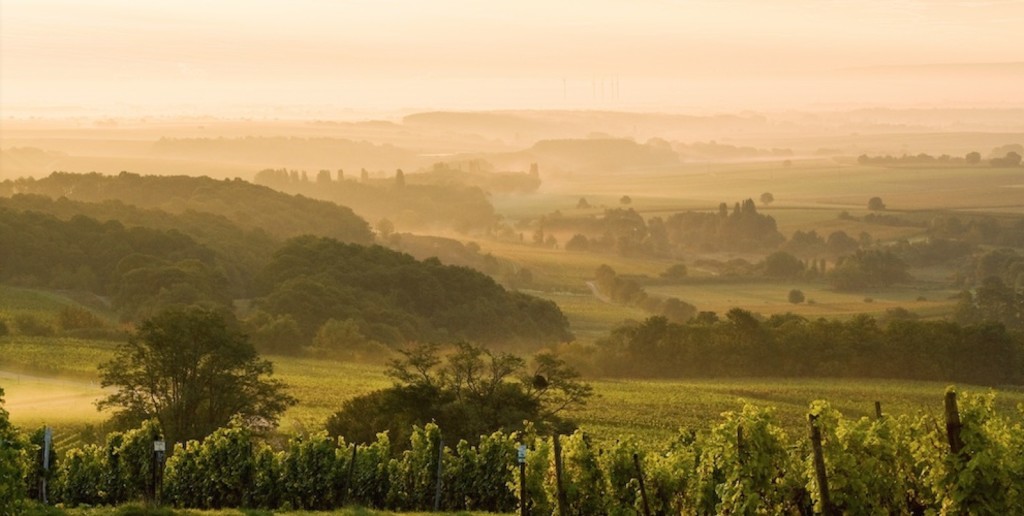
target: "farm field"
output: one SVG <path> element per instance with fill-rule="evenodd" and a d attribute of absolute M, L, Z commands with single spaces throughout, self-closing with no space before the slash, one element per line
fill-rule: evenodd
<path fill-rule="evenodd" d="M 760 282 L 728 284 L 718 283 L 686 283 L 675 285 L 657 285 L 645 287 L 648 293 L 669 297 L 677 297 L 696 305 L 699 310 L 714 311 L 721 314 L 736 306 L 765 315 L 792 313 L 809 318 L 846 318 L 861 314 L 881 316 L 889 309 L 901 307 L 925 317 L 945 316 L 951 312 L 956 300 L 949 299 L 958 292 L 951 289 L 939 289 L 926 287 L 894 289 L 877 289 L 866 292 L 838 292 L 820 283 L 808 283 L 796 281 L 791 283 L 776 283 Z M 787 301 L 787 294 L 792 289 L 800 289 L 808 299 L 804 303 L 794 304 Z"/>
<path fill-rule="evenodd" d="M 807 407 L 812 400 L 825 399 L 850 418 L 874 414 L 873 401 L 881 401 L 884 413 L 891 415 L 924 413 L 940 414 L 944 383 L 882 380 L 784 379 L 631 380 L 591 378 L 595 396 L 586 407 L 569 414 L 599 442 L 627 439 L 653 443 L 671 439 L 681 429 L 706 429 L 716 424 L 722 412 L 739 410 L 745 402 L 776 408 L 781 426 L 794 435 L 804 430 Z M 28 428 L 46 423 L 66 432 L 76 432 L 101 423 L 105 415 L 97 412 L 92 403 L 103 394 L 94 380 L 83 374 L 111 356 L 112 345 L 66 339 L 51 342 L 6 338 L 0 339 L 0 370 L 27 368 L 49 356 L 74 355 L 77 359 L 50 373 L 67 374 L 71 379 L 35 374 L 0 373 L 0 385 L 6 390 L 6 406 L 15 425 Z M 319 431 L 327 417 L 347 399 L 389 385 L 381 366 L 289 357 L 270 357 L 275 365 L 275 375 L 287 383 L 300 403 L 285 413 L 279 429 L 284 435 Z M 1017 404 L 1024 404 L 1024 389 L 1000 388 L 997 400 L 998 408 L 1011 414 Z M 961 389 L 978 392 L 988 388 L 960 385 Z M 75 352 L 80 346 L 89 351 Z"/>
<path fill-rule="evenodd" d="M 828 208 L 838 210 L 862 210 L 871 196 L 882 196 L 891 210 L 929 210 L 940 206 L 945 209 L 985 211 L 992 208 L 1005 208 L 1017 213 L 1024 213 L 1019 190 L 1024 181 L 1019 169 L 986 167 L 893 167 L 867 166 L 816 159 L 793 161 L 792 166 L 786 167 L 780 162 L 724 163 L 690 163 L 668 169 L 578 173 L 567 177 L 556 177 L 542 186 L 541 192 L 551 194 L 550 210 L 572 208 L 579 197 L 587 197 L 591 204 L 617 205 L 620 196 L 629 195 L 638 206 L 649 205 L 658 209 L 695 209 L 703 204 L 704 209 L 713 209 L 718 203 L 758 197 L 763 192 L 773 192 L 777 205 Z M 533 201 L 529 206 L 535 214 L 544 205 Z"/>

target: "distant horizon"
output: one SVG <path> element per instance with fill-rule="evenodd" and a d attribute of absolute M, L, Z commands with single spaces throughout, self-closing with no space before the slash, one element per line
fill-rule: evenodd
<path fill-rule="evenodd" d="M 3 116 L 86 112 L 96 116 L 194 115 L 301 118 L 335 116 L 348 110 L 367 112 L 540 109 L 695 112 L 866 107 L 1024 106 L 1024 73 L 1018 34 L 1024 20 L 1024 1 L 927 0 L 820 2 L 809 0 L 658 0 L 524 1 L 484 5 L 470 0 L 440 0 L 428 3 L 400 0 L 294 1 L 289 3 L 95 0 L 7 0 L 0 9 L 0 110 Z"/>

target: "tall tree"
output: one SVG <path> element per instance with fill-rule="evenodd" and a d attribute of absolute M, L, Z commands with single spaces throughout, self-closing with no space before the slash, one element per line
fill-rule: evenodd
<path fill-rule="evenodd" d="M 165 311 L 142 323 L 137 333 L 126 343 L 119 346 L 114 359 L 100 366 L 101 385 L 117 389 L 97 404 L 99 409 L 116 408 L 115 419 L 128 423 L 151 418 L 158 419 L 168 441 L 177 442 L 202 438 L 237 416 L 253 427 L 274 427 L 280 414 L 297 400 L 287 394 L 283 382 L 269 378 L 272 374 L 272 363 L 261 359 L 246 337 L 233 327 L 221 313 L 193 307 L 185 309 Z"/>

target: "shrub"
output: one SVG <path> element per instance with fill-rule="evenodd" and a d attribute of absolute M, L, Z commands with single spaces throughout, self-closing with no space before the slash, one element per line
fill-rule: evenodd
<path fill-rule="evenodd" d="M 788 300 L 790 303 L 797 304 L 801 303 L 805 301 L 805 296 L 802 291 L 797 289 L 789 290 L 788 296 Z"/>

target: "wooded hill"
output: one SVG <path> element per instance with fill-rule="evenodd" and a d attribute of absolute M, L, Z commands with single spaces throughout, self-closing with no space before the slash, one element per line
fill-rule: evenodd
<path fill-rule="evenodd" d="M 124 172 L 114 177 L 95 173 L 83 174 L 56 172 L 43 179 L 20 179 L 0 183 L 0 196 L 7 197 L 19 193 L 44 195 L 53 198 L 61 198 L 89 202 L 116 200 L 142 208 L 154 208 L 171 213 L 183 213 L 189 210 L 223 216 L 238 226 L 248 229 L 261 229 L 278 238 L 287 238 L 304 234 L 317 234 L 349 242 L 366 244 L 372 242 L 372 235 L 366 221 L 355 215 L 351 209 L 333 203 L 285 194 L 237 179 L 220 181 L 205 177 L 175 176 L 145 176 Z"/>
<path fill-rule="evenodd" d="M 415 340 L 466 339 L 490 344 L 526 341 L 534 346 L 570 339 L 567 319 L 553 303 L 506 290 L 489 277 L 469 268 L 444 265 L 436 259 L 417 260 L 408 255 L 377 246 L 367 246 L 371 237 L 366 223 L 344 207 L 289 195 L 239 181 L 215 181 L 207 178 L 118 176 L 55 174 L 41 181 L 4 182 L 4 188 L 72 192 L 78 198 L 100 198 L 99 203 L 21 194 L 0 199 L 0 281 L 24 286 L 85 291 L 104 297 L 124 321 L 137 321 L 169 306 L 199 304 L 233 311 L 240 305 L 243 321 L 259 346 L 279 353 L 296 353 L 316 342 L 322 348 L 343 347 L 350 342 L 389 345 Z M 164 191 L 170 197 L 189 190 L 202 192 L 186 211 L 164 212 L 157 200 Z M 273 232 L 254 229 L 255 221 L 235 222 L 249 212 L 258 212 L 262 198 L 269 199 L 264 215 L 283 221 Z M 317 213 L 304 236 L 285 241 L 281 235 L 297 231 Z M 127 205 L 133 201 L 161 208 Z M 344 349 L 320 349 L 330 354 Z"/>

